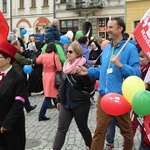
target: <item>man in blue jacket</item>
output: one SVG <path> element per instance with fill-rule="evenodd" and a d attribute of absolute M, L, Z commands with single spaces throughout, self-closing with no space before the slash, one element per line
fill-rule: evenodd
<path fill-rule="evenodd" d="M 104 112 L 99 104 L 103 96 L 106 94 L 114 92 L 121 94 L 122 94 L 122 84 L 125 78 L 126 78 L 132 75 L 139 76 L 140 76 L 140 66 L 138 52 L 136 48 L 132 43 L 128 43 L 118 58 L 116 55 L 124 44 L 126 40 L 123 40 L 123 34 L 125 30 L 125 25 L 124 21 L 120 18 L 112 18 L 114 19 L 108 21 L 107 27 L 107 31 L 108 35 L 111 40 L 112 41 L 108 44 L 107 44 L 103 51 L 100 59 L 101 67 L 99 68 L 92 68 L 86 69 L 80 65 L 77 69 L 78 73 L 82 75 L 87 75 L 95 78 L 99 78 L 100 82 L 100 85 L 98 89 L 99 92 L 97 110 L 97 124 L 92 142 L 91 150 L 103 150 L 104 146 L 105 136 L 110 122 L 112 117 Z M 124 138 L 123 149 L 126 150 L 132 150 L 133 144 L 133 135 L 130 117 L 130 112 L 128 112 L 124 114 L 119 116 L 116 116 L 117 123 L 121 131 L 121 133 Z"/>

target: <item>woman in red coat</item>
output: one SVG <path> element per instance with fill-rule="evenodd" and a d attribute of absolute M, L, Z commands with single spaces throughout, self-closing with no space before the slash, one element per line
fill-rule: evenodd
<path fill-rule="evenodd" d="M 55 86 L 55 78 L 56 72 L 54 66 L 54 59 L 55 59 L 57 71 L 61 71 L 62 69 L 61 63 L 57 54 L 55 54 L 57 51 L 55 44 L 52 42 L 50 42 L 47 47 L 46 51 L 45 52 L 47 53 L 42 54 L 36 59 L 36 63 L 39 64 L 43 64 L 43 72 L 44 70 L 43 78 L 43 82 L 44 94 L 45 98 L 40 111 L 39 116 L 39 121 L 43 121 L 51 119 L 45 116 L 46 111 L 48 107 L 51 103 L 51 100 L 52 98 L 54 102 L 57 94 L 58 94 L 58 90 Z"/>

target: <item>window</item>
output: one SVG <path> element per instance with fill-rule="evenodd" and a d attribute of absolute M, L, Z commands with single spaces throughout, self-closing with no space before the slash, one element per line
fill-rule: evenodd
<path fill-rule="evenodd" d="M 20 8 L 24 8 L 24 0 L 20 0 Z"/>
<path fill-rule="evenodd" d="M 36 7 L 36 0 L 31 0 L 31 7 Z"/>
<path fill-rule="evenodd" d="M 70 30 L 75 33 L 78 29 L 78 20 L 61 20 L 60 23 L 60 31 L 63 35 L 64 34 L 69 30 Z"/>
<path fill-rule="evenodd" d="M 19 28 L 19 30 L 21 38 L 25 38 L 24 37 L 22 34 L 22 30 L 25 28 Z"/>
<path fill-rule="evenodd" d="M 72 24 L 72 20 L 68 20 L 67 23 L 67 27 L 69 27 L 69 28 L 73 26 Z"/>
<path fill-rule="evenodd" d="M 5 0 L 3 0 L 3 13 L 7 13 L 7 1 Z"/>
<path fill-rule="evenodd" d="M 140 21 L 141 20 L 136 20 L 138 21 L 134 21 L 134 28 L 137 26 Z"/>
<path fill-rule="evenodd" d="M 43 6 L 48 6 L 48 0 L 44 0 L 43 2 Z"/>
<path fill-rule="evenodd" d="M 61 21 L 61 28 L 66 28 L 67 26 L 67 21 L 65 20 L 63 21 Z"/>
<path fill-rule="evenodd" d="M 99 21 L 99 28 L 98 26 L 99 36 L 100 36 L 104 39 L 107 39 L 107 35 L 108 37 L 107 32 L 107 23 L 109 19 L 110 18 L 101 18 L 97 21 Z"/>
<path fill-rule="evenodd" d="M 66 0 L 60 0 L 61 3 L 66 3 Z"/>

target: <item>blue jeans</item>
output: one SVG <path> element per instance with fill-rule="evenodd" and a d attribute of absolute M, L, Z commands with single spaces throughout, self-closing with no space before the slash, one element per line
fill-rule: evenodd
<path fill-rule="evenodd" d="M 39 113 L 39 117 L 44 117 L 46 113 L 48 106 L 52 104 L 51 99 L 53 99 L 54 104 L 55 102 L 55 98 L 45 97 L 44 101 L 41 108 Z"/>
<path fill-rule="evenodd" d="M 115 128 L 117 124 L 116 118 L 114 117 L 112 117 L 111 121 L 108 128 L 106 135 L 106 140 L 108 145 L 109 144 L 110 146 L 114 146 L 114 142 L 115 132 Z"/>

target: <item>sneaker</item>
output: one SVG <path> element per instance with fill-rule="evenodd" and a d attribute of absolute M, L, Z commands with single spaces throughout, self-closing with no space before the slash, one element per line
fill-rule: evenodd
<path fill-rule="evenodd" d="M 113 150 L 114 146 L 113 146 L 106 144 L 106 146 L 104 150 Z"/>

